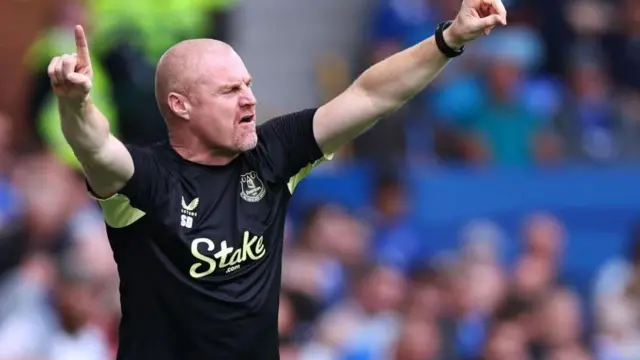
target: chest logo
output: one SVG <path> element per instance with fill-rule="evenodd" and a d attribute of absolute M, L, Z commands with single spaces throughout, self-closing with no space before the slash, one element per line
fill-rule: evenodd
<path fill-rule="evenodd" d="M 255 171 L 251 171 L 251 172 L 241 175 L 241 189 L 240 194 L 241 198 L 248 202 L 252 202 L 253 203 L 258 202 L 265 196 L 266 192 L 266 188 L 264 184 Z"/>
<path fill-rule="evenodd" d="M 213 273 L 217 270 L 224 273 L 231 273 L 239 269 L 242 265 L 257 261 L 265 257 L 267 250 L 262 236 L 253 235 L 245 230 L 240 247 L 229 246 L 226 240 L 221 242 L 216 242 L 207 238 L 199 238 L 192 241 L 191 246 L 191 252 L 196 261 L 191 265 L 189 273 L 192 278 L 198 279 L 209 275 Z M 216 243 L 218 243 L 218 247 L 216 249 Z M 201 245 L 205 245 L 204 249 Z"/>
<path fill-rule="evenodd" d="M 184 197 L 181 197 L 181 227 L 192 228 L 193 224 L 193 220 L 197 215 L 196 210 L 199 204 L 199 198 L 194 198 L 188 205 Z"/>

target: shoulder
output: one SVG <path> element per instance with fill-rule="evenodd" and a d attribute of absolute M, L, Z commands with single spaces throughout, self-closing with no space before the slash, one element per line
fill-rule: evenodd
<path fill-rule="evenodd" d="M 169 145 L 164 142 L 159 142 L 161 143 L 145 144 L 143 145 L 130 143 L 126 143 L 125 146 L 129 151 L 130 153 L 134 153 L 154 158 L 160 160 L 167 158 Z"/>
<path fill-rule="evenodd" d="M 286 113 L 275 117 L 271 117 L 267 120 L 258 125 L 257 130 L 258 135 L 268 135 L 274 132 L 282 131 L 286 127 L 290 127 L 306 121 L 312 123 L 314 117 L 317 110 L 317 108 L 309 108 L 298 111 Z"/>
<path fill-rule="evenodd" d="M 126 147 L 133 159 L 135 165 L 137 169 L 141 167 L 150 168 L 154 171 L 159 173 L 158 175 L 170 175 L 174 169 L 187 164 L 186 161 L 178 156 L 168 143 L 163 142 L 145 145 L 131 144 L 125 144 Z"/>
<path fill-rule="evenodd" d="M 278 116 L 269 118 L 256 127 L 256 131 L 258 138 L 258 143 L 254 149 L 246 153 L 247 157 L 251 161 L 264 160 L 265 157 L 268 158 L 278 157 L 285 154 L 283 152 L 289 152 L 299 140 L 307 140 L 308 136 L 313 134 L 313 121 L 317 108 L 310 108 L 308 109 L 286 113 Z"/>

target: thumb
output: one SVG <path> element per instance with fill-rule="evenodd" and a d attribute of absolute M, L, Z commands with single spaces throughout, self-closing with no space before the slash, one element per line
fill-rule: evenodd
<path fill-rule="evenodd" d="M 84 90 L 88 92 L 91 89 L 92 85 L 91 79 L 87 76 L 83 74 L 77 73 L 71 73 L 67 75 L 67 80 L 73 84 L 79 86 L 81 86 Z"/>
<path fill-rule="evenodd" d="M 479 26 L 483 29 L 492 28 L 496 26 L 504 24 L 503 23 L 503 21 L 500 15 L 496 14 L 493 14 L 486 17 L 482 18 L 479 19 Z"/>

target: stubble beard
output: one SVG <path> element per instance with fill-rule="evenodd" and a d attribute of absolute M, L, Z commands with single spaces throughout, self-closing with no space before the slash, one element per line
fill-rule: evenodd
<path fill-rule="evenodd" d="M 254 129 L 253 131 L 241 134 L 239 136 L 236 141 L 236 146 L 239 152 L 245 152 L 254 149 L 257 145 L 258 140 L 257 135 Z"/>

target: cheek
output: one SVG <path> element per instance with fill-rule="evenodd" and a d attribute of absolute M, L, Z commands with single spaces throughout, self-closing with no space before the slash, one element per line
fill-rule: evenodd
<path fill-rule="evenodd" d="M 222 136 L 227 136 L 234 130 L 235 124 L 235 111 L 219 105 L 214 106 L 210 106 L 206 108 L 202 108 L 198 116 L 200 120 L 198 125 L 201 131 L 210 135 L 211 136 L 221 135 Z"/>
<path fill-rule="evenodd" d="M 228 99 L 227 101 L 221 102 L 214 108 L 213 108 L 211 113 L 216 115 L 215 118 L 216 126 L 220 131 L 229 132 L 234 131 L 237 127 L 236 121 L 237 113 L 238 109 L 237 104 L 234 100 Z"/>

